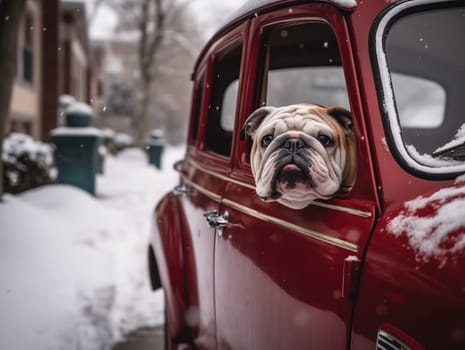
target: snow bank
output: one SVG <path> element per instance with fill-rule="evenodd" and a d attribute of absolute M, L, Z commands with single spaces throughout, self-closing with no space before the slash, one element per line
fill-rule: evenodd
<path fill-rule="evenodd" d="M 0 291 L 0 349 L 87 349 L 108 349 L 124 334 L 141 326 L 153 326 L 161 323 L 163 318 L 163 297 L 160 291 L 154 293 L 150 290 L 146 261 L 146 255 L 151 218 L 154 206 L 161 196 L 175 186 L 178 178 L 172 169 L 172 163 L 183 156 L 183 149 L 167 148 L 162 172 L 149 165 L 143 151 L 129 149 L 116 158 L 108 156 L 104 175 L 99 177 L 97 183 L 97 199 L 71 186 L 57 185 L 46 186 L 15 196 L 6 195 L 4 203 L 0 203 L 0 273 L 2 280 Z"/>
<path fill-rule="evenodd" d="M 97 349 L 110 344 L 113 334 L 103 336 L 96 342 L 89 338 L 88 330 L 93 320 L 83 313 L 90 303 L 86 298 L 93 297 L 93 294 L 106 286 L 105 280 L 111 272 L 111 263 L 96 246 L 100 237 L 94 237 L 83 228 L 90 226 L 78 210 L 81 205 L 87 205 L 87 201 L 75 201 L 75 219 L 69 220 L 71 213 L 65 217 L 61 217 L 53 212 L 55 205 L 63 204 L 70 200 L 82 199 L 79 193 L 71 187 L 56 189 L 52 186 L 46 186 L 33 194 L 35 200 L 32 204 L 28 202 L 28 195 L 7 198 L 5 203 L 0 204 L 0 220 L 2 227 L 0 238 L 0 271 L 4 293 L 0 298 L 0 307 L 2 314 L 0 321 L 0 349 L 76 349 L 80 348 Z M 61 193 L 62 201 L 50 201 L 54 204 L 49 207 L 43 199 L 47 198 L 50 191 L 51 195 Z M 95 213 L 100 215 L 106 212 L 100 210 Z M 97 333 L 102 327 L 94 327 Z"/>
<path fill-rule="evenodd" d="M 387 227 L 389 232 L 397 236 L 403 235 L 407 235 L 410 245 L 424 258 L 428 258 L 434 256 L 442 256 L 465 249 L 465 234 L 459 232 L 459 230 L 465 230 L 465 218 L 463 210 L 465 207 L 465 186 L 459 186 L 457 187 L 445 188 L 427 197 L 419 197 L 406 203 L 403 211 L 391 220 Z"/>

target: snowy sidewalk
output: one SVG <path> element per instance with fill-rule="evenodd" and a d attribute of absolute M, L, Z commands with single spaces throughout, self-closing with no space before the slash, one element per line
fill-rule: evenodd
<path fill-rule="evenodd" d="M 31 349 L 83 349 L 87 350 L 108 349 L 126 334 L 142 327 L 155 327 L 161 324 L 163 316 L 163 306 L 162 293 L 150 291 L 146 261 L 146 254 L 152 213 L 156 202 L 177 184 L 178 177 L 172 168 L 172 163 L 182 157 L 184 149 L 167 149 L 161 172 L 147 164 L 144 152 L 134 149 L 126 151 L 116 158 L 108 157 L 105 167 L 105 175 L 99 176 L 97 184 L 97 199 L 71 186 L 56 185 L 46 186 L 14 196 L 6 195 L 5 201 L 0 204 L 0 274 L 2 278 L 0 289 L 0 349 L 26 350 Z"/>
<path fill-rule="evenodd" d="M 164 350 L 164 330 L 161 326 L 159 327 L 144 327 L 137 330 L 128 334 L 125 340 L 115 345 L 111 350 Z"/>

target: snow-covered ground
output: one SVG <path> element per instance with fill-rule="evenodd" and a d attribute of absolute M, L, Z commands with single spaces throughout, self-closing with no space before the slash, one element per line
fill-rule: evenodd
<path fill-rule="evenodd" d="M 178 177 L 172 168 L 172 164 L 183 156 L 184 148 L 172 148 L 165 151 L 162 172 L 148 165 L 145 155 L 142 151 L 135 149 L 126 150 L 117 157 L 108 157 L 105 166 L 105 174 L 98 177 L 96 198 L 74 187 L 59 185 L 44 186 L 15 196 L 7 195 L 0 207 L 0 349 L 28 350 L 83 349 L 107 349 L 126 333 L 143 325 L 154 326 L 163 322 L 163 299 L 161 291 L 151 292 L 149 285 L 146 254 L 152 214 L 155 204 L 162 196 L 176 185 Z"/>

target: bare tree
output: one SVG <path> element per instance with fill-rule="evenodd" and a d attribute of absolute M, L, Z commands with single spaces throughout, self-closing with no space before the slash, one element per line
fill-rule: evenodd
<path fill-rule="evenodd" d="M 139 118 L 138 133 L 138 141 L 142 143 L 145 138 L 149 123 L 149 103 L 151 86 L 153 82 L 153 68 L 155 61 L 155 56 L 160 48 L 165 36 L 166 22 L 166 18 L 169 11 L 162 6 L 162 0 L 143 0 L 141 5 L 142 13 L 141 19 L 139 23 L 140 38 L 139 45 L 139 66 L 141 77 L 143 97 L 142 95 L 141 114 Z M 150 13 L 153 17 L 151 18 Z"/>
<path fill-rule="evenodd" d="M 0 86 L 0 157 L 3 150 L 3 141 L 5 133 L 6 121 L 10 111 L 10 105 L 13 85 L 16 69 L 18 37 L 20 18 L 24 10 L 25 0 L 0 0 L 0 7 L 0 75 L 2 79 Z M 0 200 L 3 193 L 3 180 L 0 180 Z M 3 162 L 0 160 L 0 176 L 3 176 Z"/>
<path fill-rule="evenodd" d="M 137 74 L 140 86 L 139 91 L 138 111 L 135 122 L 136 136 L 138 145 L 143 145 L 149 130 L 153 125 L 152 120 L 159 117 L 153 115 L 152 110 L 154 100 L 159 101 L 152 93 L 154 85 L 161 82 L 160 66 L 166 65 L 167 61 L 178 61 L 167 56 L 163 51 L 170 50 L 175 46 L 183 50 L 183 55 L 188 57 L 188 66 L 193 61 L 197 48 L 195 44 L 190 45 L 192 41 L 188 37 L 193 35 L 186 28 L 179 25 L 180 21 L 189 2 L 184 0 L 113 0 L 105 2 L 119 13 L 120 23 L 117 30 L 121 33 L 130 31 L 137 32 L 138 43 L 136 51 L 137 57 Z M 186 74 L 185 81 L 187 82 L 188 74 Z"/>

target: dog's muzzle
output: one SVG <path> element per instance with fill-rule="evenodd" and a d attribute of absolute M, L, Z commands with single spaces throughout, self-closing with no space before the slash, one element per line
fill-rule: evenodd
<path fill-rule="evenodd" d="M 310 146 L 301 138 L 287 138 L 274 152 L 278 152 L 277 161 L 275 165 L 275 172 L 271 184 L 272 191 L 271 196 L 272 199 L 279 199 L 282 195 L 282 191 L 286 189 L 292 189 L 296 188 L 297 184 L 301 183 L 309 187 L 312 187 L 312 180 L 309 169 L 311 166 L 311 162 L 308 151 Z"/>

